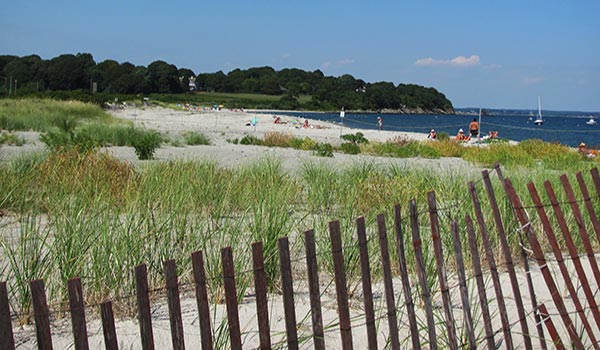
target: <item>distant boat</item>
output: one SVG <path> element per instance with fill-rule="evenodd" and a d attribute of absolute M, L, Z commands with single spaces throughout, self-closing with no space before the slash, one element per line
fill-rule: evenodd
<path fill-rule="evenodd" d="M 541 101 L 539 95 L 538 97 L 538 115 L 536 119 L 534 120 L 534 124 L 537 125 L 541 125 L 543 124 L 543 120 L 541 110 Z"/>
<path fill-rule="evenodd" d="M 596 125 L 597 123 L 594 117 L 592 115 L 588 121 L 586 121 L 587 126 L 588 125 Z"/>

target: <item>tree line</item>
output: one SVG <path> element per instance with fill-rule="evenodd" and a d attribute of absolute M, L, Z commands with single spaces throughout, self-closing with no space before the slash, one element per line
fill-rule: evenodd
<path fill-rule="evenodd" d="M 325 76 L 321 70 L 309 71 L 293 68 L 286 68 L 278 71 L 270 67 L 257 67 L 246 69 L 235 69 L 227 73 L 220 71 L 213 73 L 194 73 L 191 69 L 181 68 L 163 61 L 154 61 L 147 66 L 137 66 L 127 62 L 122 63 L 109 59 L 96 63 L 90 53 L 79 53 L 75 54 L 65 54 L 46 60 L 37 55 L 22 56 L 0 55 L 0 79 L 5 82 L 0 94 L 5 96 L 16 91 L 23 93 L 46 91 L 71 91 L 76 90 L 114 94 L 173 94 L 192 93 L 200 91 L 213 92 L 263 94 L 280 96 L 281 104 L 291 109 L 300 108 L 298 97 L 302 95 L 312 96 L 310 106 L 301 106 L 319 110 L 336 110 L 343 107 L 349 110 L 438 111 L 453 112 L 453 105 L 442 93 L 431 87 L 425 87 L 413 84 L 394 84 L 390 82 L 380 82 L 370 83 L 347 74 L 337 77 Z"/>

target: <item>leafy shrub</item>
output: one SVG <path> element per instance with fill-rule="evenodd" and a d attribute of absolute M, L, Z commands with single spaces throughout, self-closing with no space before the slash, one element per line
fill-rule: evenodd
<path fill-rule="evenodd" d="M 369 143 L 368 139 L 365 138 L 363 133 L 359 132 L 355 133 L 357 134 L 345 134 L 341 136 L 342 139 L 350 142 L 355 144 L 364 143 Z"/>
<path fill-rule="evenodd" d="M 300 149 L 303 150 L 316 150 L 318 146 L 318 143 L 315 141 L 307 137 L 302 140 L 302 144 L 300 145 Z"/>
<path fill-rule="evenodd" d="M 343 153 L 350 154 L 358 154 L 361 152 L 360 147 L 358 144 L 349 142 L 351 143 L 342 143 L 340 147 L 340 148 Z"/>
<path fill-rule="evenodd" d="M 240 141 L 239 143 L 243 145 L 262 145 L 263 143 L 263 141 L 256 137 L 252 135 L 245 135 Z"/>
<path fill-rule="evenodd" d="M 268 146 L 277 147 L 290 147 L 291 141 L 293 140 L 293 136 L 289 134 L 286 134 L 278 132 L 267 132 L 264 136 L 264 145 Z"/>
<path fill-rule="evenodd" d="M 185 143 L 189 145 L 208 145 L 210 144 L 210 140 L 203 134 L 198 132 L 193 131 L 189 131 L 189 132 L 184 133 L 183 138 L 184 136 Z"/>
<path fill-rule="evenodd" d="M 232 144 L 236 144 L 236 146 L 239 142 L 239 139 L 237 138 L 233 139 L 226 139 L 227 142 Z"/>
<path fill-rule="evenodd" d="M 316 146 L 314 151 L 315 155 L 323 157 L 333 157 L 333 147 L 331 144 L 327 143 L 318 143 Z"/>
<path fill-rule="evenodd" d="M 82 130 L 76 132 L 63 130 L 58 128 L 54 128 L 40 135 L 40 140 L 52 151 L 54 151 L 65 148 L 76 148 L 82 152 L 94 149 L 98 147 L 98 143 L 88 131 Z"/>
<path fill-rule="evenodd" d="M 290 147 L 294 148 L 295 149 L 301 149 L 302 145 L 304 140 L 301 138 L 295 137 L 290 140 Z"/>
<path fill-rule="evenodd" d="M 138 138 L 134 140 L 132 145 L 134 148 L 136 154 L 140 160 L 152 159 L 154 155 L 156 149 L 159 148 L 163 140 L 161 136 L 158 132 L 154 131 L 146 131 L 141 133 Z"/>

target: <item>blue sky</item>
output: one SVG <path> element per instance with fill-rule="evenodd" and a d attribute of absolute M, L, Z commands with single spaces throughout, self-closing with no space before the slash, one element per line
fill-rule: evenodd
<path fill-rule="evenodd" d="M 201 73 L 264 66 L 310 70 L 320 69 L 327 75 L 349 74 L 369 82 L 413 83 L 435 87 L 446 95 L 456 107 L 518 108 L 537 109 L 537 95 L 541 95 L 543 109 L 591 111 L 600 111 L 600 0 L 576 1 L 512 1 L 354 1 L 308 0 L 292 2 L 284 1 L 143 1 L 30 0 L 4 2 L 0 15 L 0 54 L 28 55 L 37 54 L 46 59 L 65 53 L 90 52 L 98 63 L 108 58 L 143 66 L 159 59 Z"/>

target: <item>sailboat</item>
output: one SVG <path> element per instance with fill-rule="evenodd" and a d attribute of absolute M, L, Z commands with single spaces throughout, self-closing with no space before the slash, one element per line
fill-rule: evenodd
<path fill-rule="evenodd" d="M 595 116 L 590 116 L 590 119 L 587 121 L 586 122 L 587 125 L 596 125 L 597 123 L 594 117 Z"/>
<path fill-rule="evenodd" d="M 538 96 L 538 117 L 534 120 L 534 124 L 537 125 L 541 125 L 543 124 L 543 120 L 541 110 L 541 103 L 540 96 Z"/>

